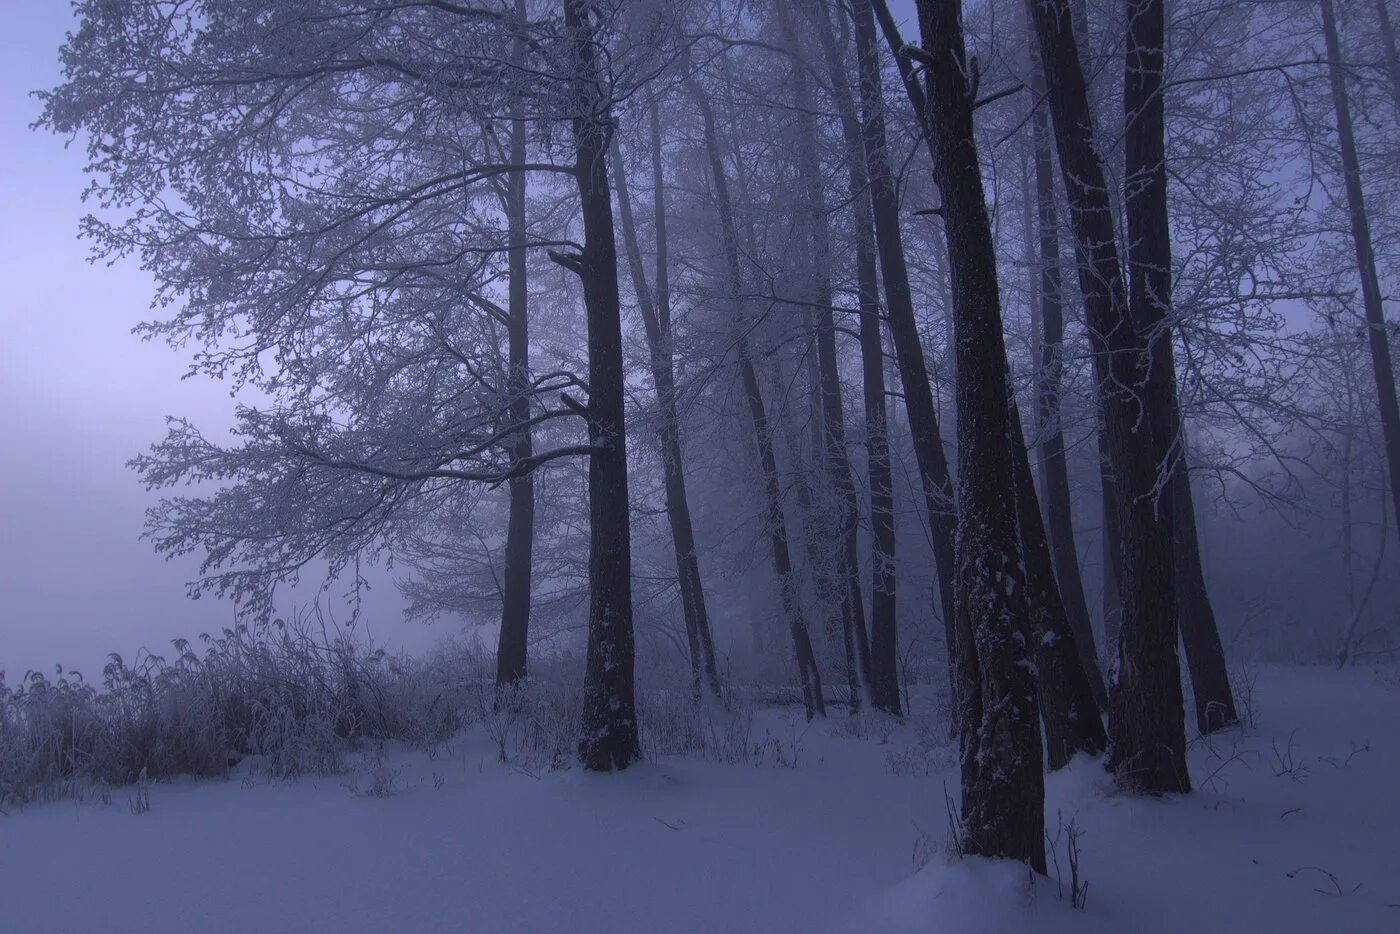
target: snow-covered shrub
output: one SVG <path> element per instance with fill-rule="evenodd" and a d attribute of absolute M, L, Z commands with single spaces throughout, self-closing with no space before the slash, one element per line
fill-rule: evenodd
<path fill-rule="evenodd" d="M 538 777 L 544 773 L 568 768 L 574 759 L 581 708 L 577 688 L 562 679 L 558 671 L 545 669 L 541 674 L 509 688 L 484 691 L 478 697 L 479 717 L 484 729 L 496 748 L 498 760 L 525 774 Z"/>
<path fill-rule="evenodd" d="M 100 689 L 77 673 L 59 671 L 52 679 L 34 671 L 13 687 L 0 680 L 0 803 L 83 796 L 87 787 L 130 785 L 144 775 L 151 781 L 178 775 L 223 776 L 240 758 L 253 756 L 267 776 L 284 777 L 340 771 L 345 751 L 361 740 L 397 740 L 424 747 L 443 742 L 471 721 L 484 691 L 485 659 L 466 648 L 445 649 L 421 661 L 376 650 L 368 641 L 303 618 L 253 627 L 239 626 L 201 637 L 202 649 L 176 639 L 174 661 L 147 653 L 130 666 L 118 655 L 109 656 Z"/>
<path fill-rule="evenodd" d="M 885 770 L 891 774 L 905 776 L 926 776 L 940 774 L 954 766 L 957 761 L 957 749 L 949 734 L 948 722 L 937 715 L 911 715 L 906 719 L 914 734 L 912 742 L 888 751 L 885 756 Z"/>

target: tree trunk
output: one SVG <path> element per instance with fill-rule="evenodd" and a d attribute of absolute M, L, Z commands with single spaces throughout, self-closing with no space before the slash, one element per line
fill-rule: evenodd
<path fill-rule="evenodd" d="M 564 22 L 571 36 L 574 62 L 573 103 L 577 111 L 572 124 L 576 147 L 575 175 L 581 201 L 584 236 L 582 254 L 566 261 L 579 272 L 583 284 L 589 348 L 589 399 L 586 409 L 590 440 L 595 449 L 589 460 L 590 551 L 589 556 L 590 609 L 579 756 L 585 769 L 596 771 L 623 770 L 641 757 L 634 694 L 634 640 L 631 593 L 630 524 L 624 412 L 624 373 L 616 251 L 607 168 L 610 116 L 599 93 L 597 51 L 588 20 L 589 0 L 564 0 Z"/>
<path fill-rule="evenodd" d="M 776 458 L 762 393 L 748 348 L 742 320 L 737 321 L 735 349 L 755 437 L 764 487 L 767 524 L 771 542 L 774 572 L 779 584 L 782 609 L 788 624 L 807 719 L 826 715 L 820 677 L 808 629 L 801 613 L 792 566 Z M 738 234 L 716 130 L 713 110 L 702 90 L 690 78 L 687 87 L 702 113 L 707 158 L 714 185 L 734 315 L 738 319 L 742 292 L 742 271 L 739 259 Z"/>
<path fill-rule="evenodd" d="M 980 721 L 975 742 L 962 749 L 964 853 L 1021 860 L 1038 872 L 1045 873 L 1043 772 L 1032 642 L 1035 638 L 1027 592 L 1016 505 L 1016 461 L 1024 458 L 1024 448 L 1010 433 L 1019 429 L 1011 409 L 994 246 L 974 139 L 969 64 L 962 36 L 961 3 L 956 0 L 918 0 L 919 19 L 927 63 L 926 76 L 936 175 L 948 243 L 956 335 L 959 477 L 956 604 L 973 628 L 979 677 Z"/>
<path fill-rule="evenodd" d="M 1397 534 L 1400 534 L 1400 409 L 1398 405 L 1380 287 L 1364 198 L 1342 56 L 1332 0 L 1320 0 L 1332 93 L 1336 117 L 1353 241 L 1362 289 L 1363 301 L 1389 476 L 1389 492 L 1395 513 Z"/>
<path fill-rule="evenodd" d="M 1172 480 L 1171 502 L 1176 555 L 1180 631 L 1193 691 L 1197 728 L 1204 735 L 1238 723 L 1238 715 L 1216 619 L 1205 582 L 1188 467 L 1184 459 L 1178 465 Z"/>
<path fill-rule="evenodd" d="M 966 620 L 959 619 L 954 598 L 956 511 L 954 493 L 913 306 L 900 225 L 898 198 L 890 168 L 872 0 L 853 0 L 856 40 L 860 74 L 860 95 L 864 117 L 863 136 L 874 220 L 891 335 L 904 392 L 905 406 L 928 513 L 947 643 L 955 714 L 961 731 L 974 730 L 981 713 L 972 712 L 966 718 L 957 706 L 962 699 L 975 697 L 976 667 L 971 629 Z M 905 85 L 922 99 L 917 83 Z M 881 10 L 882 21 L 889 11 Z"/>
<path fill-rule="evenodd" d="M 518 682 L 526 676 L 534 525 L 534 478 L 531 472 L 509 480 L 509 510 L 503 572 L 501 623 L 498 643 L 496 685 L 500 689 Z M 526 172 L 514 172 L 506 176 L 506 209 L 509 245 L 508 264 L 508 387 L 511 397 L 509 416 L 512 423 L 523 424 L 530 418 L 529 381 L 529 345 L 526 234 Z M 526 162 L 526 121 L 520 92 L 512 97 L 510 136 L 510 158 L 515 165 Z M 515 462 L 527 461 L 534 454 L 529 427 L 519 430 L 510 449 Z M 526 54 L 524 38 L 516 38 L 513 51 L 514 61 L 523 62 Z M 525 18 L 524 0 L 516 0 L 516 17 Z"/>
<path fill-rule="evenodd" d="M 1049 539 L 1057 576 L 1059 591 L 1093 696 L 1100 709 L 1106 709 L 1107 698 L 1085 596 L 1072 522 L 1071 499 L 1061 411 L 1061 378 L 1063 362 L 1064 320 L 1057 210 L 1055 200 L 1049 117 L 1045 106 L 1036 106 L 1032 116 L 1032 137 L 1038 236 L 1035 261 L 1039 271 L 1040 370 L 1037 394 L 1041 466 Z M 1035 42 L 1031 42 L 1031 95 L 1034 101 L 1044 100 L 1045 80 Z"/>
<path fill-rule="evenodd" d="M 664 178 L 661 168 L 661 136 L 655 99 L 650 104 L 653 181 L 656 223 L 657 287 L 653 292 L 647 278 L 634 221 L 627 182 L 615 136 L 613 142 L 613 171 L 625 247 L 631 276 L 648 343 L 649 361 L 657 396 L 660 443 L 667 514 L 672 535 L 692 677 L 692 690 L 697 698 L 707 694 L 717 698 L 719 687 L 712 634 L 705 603 L 684 476 L 670 327 L 665 217 Z"/>
<path fill-rule="evenodd" d="M 1186 765 L 1183 704 L 1177 649 L 1177 604 L 1170 508 L 1162 509 L 1158 466 L 1165 463 L 1173 421 L 1165 420 L 1157 394 L 1145 391 L 1153 350 L 1160 350 L 1161 334 L 1155 343 L 1131 318 L 1117 249 L 1109 189 L 1095 143 L 1088 97 L 1066 0 L 1041 0 L 1032 4 L 1064 184 L 1067 192 L 1080 267 L 1080 276 L 1105 421 L 1105 443 L 1115 484 L 1114 506 L 1122 539 L 1121 582 L 1123 613 L 1116 681 L 1110 694 L 1111 766 L 1121 787 L 1152 793 L 1189 791 Z"/>
<path fill-rule="evenodd" d="M 1121 587 L 1122 541 L 1116 504 L 1117 495 L 1109 461 L 1106 429 L 1100 416 L 1097 431 L 1099 454 L 1100 500 L 1102 519 L 1101 542 L 1102 574 L 1102 603 L 1104 638 L 1107 653 L 1111 659 L 1116 659 L 1118 645 L 1121 634 L 1123 607 Z M 1110 678 L 1116 677 L 1116 668 L 1109 671 Z"/>
<path fill-rule="evenodd" d="M 816 19 L 829 80 L 841 124 L 849 172 L 849 192 L 853 210 L 856 273 L 860 319 L 860 339 L 871 531 L 871 572 L 870 684 L 874 707 L 897 716 L 902 713 L 898 677 L 898 646 L 896 614 L 896 578 L 892 472 L 888 444 L 888 422 L 878 287 L 877 256 L 862 129 L 845 70 L 844 51 L 850 39 L 844 27 L 839 44 L 832 32 L 828 6 Z"/>
<path fill-rule="evenodd" d="M 1107 738 L 1076 636 L 1069 621 L 1056 577 L 1014 395 L 1008 388 L 1015 476 L 1015 499 L 1031 612 L 1036 681 L 1048 766 L 1057 771 L 1079 752 L 1098 757 L 1107 747 Z"/>
<path fill-rule="evenodd" d="M 1163 77 L 1165 53 L 1165 13 L 1163 0 L 1126 0 L 1127 36 L 1124 95 L 1125 123 L 1125 205 L 1128 222 L 1128 263 L 1130 312 L 1137 327 L 1152 336 L 1155 345 L 1148 381 L 1148 394 L 1156 397 L 1169 433 L 1167 454 L 1168 498 L 1174 539 L 1179 625 L 1193 688 L 1198 728 L 1206 734 L 1238 721 L 1214 611 L 1205 586 L 1188 471 L 1184 454 L 1184 432 L 1177 397 L 1171 320 L 1171 249 L 1167 194 Z"/>

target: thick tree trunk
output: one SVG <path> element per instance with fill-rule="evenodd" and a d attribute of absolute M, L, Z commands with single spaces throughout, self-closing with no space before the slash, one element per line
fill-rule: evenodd
<path fill-rule="evenodd" d="M 863 137 L 869 176 L 873 216 L 891 334 L 928 515 L 946 635 L 954 704 L 960 730 L 975 730 L 981 712 L 971 710 L 966 717 L 958 705 L 976 694 L 976 662 L 969 623 L 958 617 L 954 598 L 956 510 L 953 487 L 914 311 L 900 226 L 898 198 L 889 161 L 872 0 L 854 0 L 855 30 L 860 72 L 860 95 L 864 116 Z M 906 85 L 923 99 L 916 83 Z M 889 11 L 882 10 L 882 21 Z"/>
<path fill-rule="evenodd" d="M 1171 322 L 1171 248 L 1168 210 L 1163 89 L 1165 14 L 1163 0 L 1126 0 L 1128 30 L 1124 90 L 1125 126 L 1125 204 L 1128 221 L 1127 257 L 1130 311 L 1137 327 L 1150 334 L 1155 342 L 1147 392 L 1156 398 L 1168 431 L 1168 497 L 1174 540 L 1179 625 L 1193 688 L 1198 728 L 1205 734 L 1238 721 L 1216 620 L 1204 580 L 1178 402 Z"/>
<path fill-rule="evenodd" d="M 1158 469 L 1166 461 L 1174 421 L 1164 418 L 1160 398 L 1146 389 L 1154 350 L 1160 350 L 1162 336 L 1143 331 L 1131 317 L 1116 242 L 1108 184 L 1095 142 L 1086 86 L 1066 0 L 1040 0 L 1032 5 L 1063 176 L 1079 258 L 1080 274 L 1106 428 L 1105 442 L 1115 483 L 1114 505 L 1122 538 L 1121 587 L 1124 608 L 1116 681 L 1110 694 L 1111 766 L 1121 787 L 1152 793 L 1189 791 L 1186 765 L 1181 680 L 1177 652 L 1177 605 L 1170 507 L 1163 507 Z"/>
<path fill-rule="evenodd" d="M 1022 431 L 1015 397 L 1008 388 L 1015 476 L 1015 501 L 1031 612 L 1036 680 L 1047 760 L 1050 770 L 1058 770 L 1079 752 L 1098 757 L 1107 747 L 1107 738 L 1085 666 L 1059 589 Z"/>
<path fill-rule="evenodd" d="M 850 198 L 853 205 L 856 273 L 860 319 L 860 339 L 871 532 L 871 614 L 869 675 L 873 706 L 894 715 L 902 714 L 898 675 L 898 637 L 896 615 L 896 578 L 892 472 L 888 443 L 888 422 L 878 287 L 877 255 L 861 124 L 846 76 L 843 50 L 849 40 L 844 31 L 839 45 L 832 33 L 827 11 L 816 17 L 831 89 L 836 102 L 847 153 Z"/>
<path fill-rule="evenodd" d="M 656 392 L 666 507 L 677 565 L 678 580 L 692 676 L 692 688 L 697 698 L 703 695 L 718 696 L 719 686 L 712 635 L 705 603 L 683 468 L 682 451 L 671 345 L 664 196 L 664 178 L 661 170 L 659 121 L 655 99 L 650 106 L 654 199 L 656 220 L 657 290 L 649 285 L 636 232 L 625 171 L 613 138 L 613 170 L 620 218 L 632 281 L 648 342 L 649 360 Z"/>
<path fill-rule="evenodd" d="M 1389 493 L 1395 513 L 1397 534 L 1400 534 L 1400 417 L 1379 281 L 1363 191 L 1340 43 L 1332 0 L 1320 0 L 1331 85 L 1344 173 L 1353 242 L 1362 289 L 1363 301 L 1389 476 Z"/>
<path fill-rule="evenodd" d="M 624 412 L 624 373 L 616 251 L 607 168 L 609 121 L 606 104 L 599 97 L 597 50 L 588 22 L 589 0 L 564 0 L 564 18 L 573 46 L 576 163 L 575 175 L 581 201 L 584 236 L 582 255 L 568 260 L 582 278 L 587 322 L 589 358 L 589 399 L 586 409 L 590 441 L 595 448 L 589 463 L 590 552 L 589 557 L 590 607 L 579 756 L 585 769 L 597 771 L 623 770 L 640 757 L 640 747 L 634 695 L 634 640 L 631 593 L 630 522 Z"/>
<path fill-rule="evenodd" d="M 1064 313 L 1057 210 L 1055 200 L 1049 117 L 1046 107 L 1036 106 L 1031 119 L 1037 225 L 1036 264 L 1039 272 L 1040 370 L 1037 392 L 1041 468 L 1049 539 L 1061 597 L 1092 692 L 1099 709 L 1106 709 L 1107 697 L 1085 596 L 1072 522 L 1071 497 L 1061 410 L 1061 380 L 1064 346 Z M 1036 102 L 1044 99 L 1045 81 L 1034 40 L 1031 44 L 1031 96 Z"/>
<path fill-rule="evenodd" d="M 761 389 L 748 347 L 742 320 L 737 320 L 735 349 L 754 433 L 764 488 L 767 524 L 770 537 L 774 572 L 779 584 L 782 610 L 791 636 L 798 677 L 807 718 L 826 715 L 820 677 L 807 625 L 802 616 L 791 559 L 775 453 Z M 734 316 L 738 319 L 742 292 L 742 270 L 740 265 L 737 228 L 716 130 L 713 110 L 702 90 L 691 79 L 686 84 L 702 114 L 706 150 L 720 222 Z"/>
<path fill-rule="evenodd" d="M 526 676 L 531 595 L 531 575 L 534 528 L 534 478 L 531 472 L 509 480 L 509 510 L 503 572 L 501 624 L 498 643 L 496 685 L 499 689 L 517 683 Z M 516 172 L 506 176 L 506 208 L 509 247 L 508 262 L 508 387 L 512 397 L 508 414 L 512 423 L 523 424 L 530 418 L 529 381 L 529 342 L 526 237 L 526 172 Z M 526 161 L 526 124 L 521 93 L 513 97 L 510 133 L 510 159 L 520 165 Z M 521 463 L 534 455 L 530 428 L 521 428 L 511 446 L 512 458 Z M 523 39 L 516 39 L 513 51 L 516 61 L 523 62 L 527 51 Z M 516 16 L 523 20 L 525 15 L 523 0 L 516 0 Z"/>
<path fill-rule="evenodd" d="M 961 3 L 956 0 L 918 0 L 919 18 L 927 65 L 926 76 L 937 179 L 948 243 L 956 334 L 960 520 L 957 539 L 956 605 L 973 627 L 979 678 L 980 723 L 975 742 L 963 748 L 963 850 L 970 854 L 1018 859 L 1044 874 L 1044 789 L 1032 642 L 1036 638 L 1026 587 L 1015 496 L 1017 460 L 1025 458 L 1011 407 L 994 246 L 974 139 L 969 64 L 962 36 Z"/>

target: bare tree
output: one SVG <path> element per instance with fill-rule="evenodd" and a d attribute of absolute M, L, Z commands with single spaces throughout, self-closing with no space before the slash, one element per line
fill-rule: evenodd
<path fill-rule="evenodd" d="M 633 217 L 625 170 L 614 137 L 613 170 L 618 198 L 618 209 L 634 292 L 644 325 L 659 413 L 666 505 L 675 555 L 694 689 L 715 696 L 720 692 L 713 638 L 705 602 L 685 480 L 675 382 L 666 224 L 665 181 L 662 163 L 662 139 L 657 100 L 653 97 L 648 104 L 654 210 L 655 248 L 655 289 L 648 281 Z"/>
<path fill-rule="evenodd" d="M 1332 0 L 1319 0 L 1328 60 L 1328 69 L 1345 185 L 1352 240 L 1356 259 L 1356 270 L 1361 282 L 1362 298 L 1372 360 L 1372 366 L 1389 474 L 1391 502 L 1396 514 L 1396 529 L 1400 535 L 1400 405 L 1397 401 L 1394 374 L 1384 316 L 1383 301 L 1363 189 L 1345 70 Z M 1392 59 L 1394 44 L 1393 31 L 1387 30 Z"/>
<path fill-rule="evenodd" d="M 1120 264 L 1109 190 L 1096 142 L 1086 87 L 1067 0 L 1044 0 L 1033 6 L 1064 186 L 1067 192 L 1080 267 L 1080 285 L 1095 353 L 1095 365 L 1104 414 L 1106 447 L 1114 482 L 1114 506 L 1122 539 L 1119 577 L 1123 611 L 1116 681 L 1110 693 L 1111 762 L 1121 786 L 1156 793 L 1190 790 L 1186 764 L 1180 675 L 1177 653 L 1177 607 L 1171 515 L 1162 507 L 1163 466 L 1170 470 L 1173 421 L 1163 409 L 1166 400 L 1150 386 L 1151 368 L 1162 365 L 1162 344 L 1170 336 L 1132 317 Z"/>
<path fill-rule="evenodd" d="M 976 715 L 977 729 L 962 731 L 963 849 L 973 854 L 1018 859 L 1044 874 L 1044 792 L 1032 645 L 1036 639 L 1027 592 L 1016 505 L 1016 460 L 1025 457 L 1012 407 L 998 293 L 995 250 L 985 202 L 972 122 L 977 68 L 965 50 L 959 1 L 921 0 L 919 8 L 935 175 L 942 196 L 941 215 L 946 224 L 956 332 L 959 469 L 956 612 L 967 619 L 973 631 L 977 669 L 977 697 L 964 699 L 963 712 Z"/>
<path fill-rule="evenodd" d="M 588 326 L 589 398 L 584 413 L 593 450 L 589 463 L 590 556 L 589 561 L 590 610 L 579 756 L 585 768 L 597 771 L 623 770 L 641 756 L 634 695 L 634 639 L 632 613 L 630 524 L 624 410 L 624 372 L 617 262 L 607 164 L 608 141 L 611 131 L 610 105 L 598 61 L 599 48 L 590 0 L 564 0 L 564 22 L 573 51 L 573 129 L 577 157 L 575 173 L 582 210 L 584 241 L 579 254 L 554 254 L 558 262 L 578 273 L 582 281 Z"/>

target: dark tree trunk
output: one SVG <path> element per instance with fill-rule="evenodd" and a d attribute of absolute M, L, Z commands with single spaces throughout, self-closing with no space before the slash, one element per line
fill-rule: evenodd
<path fill-rule="evenodd" d="M 892 474 L 888 442 L 888 423 L 878 288 L 877 256 L 861 125 L 846 77 L 843 51 L 849 41 L 844 29 L 840 45 L 834 38 L 826 12 L 816 17 L 830 82 L 840 118 L 849 169 L 849 190 L 853 209 L 860 334 L 871 535 L 870 661 L 869 674 L 873 707 L 897 715 L 902 714 L 898 675 L 898 637 L 896 615 L 896 555 Z"/>
<path fill-rule="evenodd" d="M 817 311 L 817 339 L 821 386 L 823 434 L 826 449 L 824 458 L 836 494 L 840 542 L 838 560 L 838 575 L 845 586 L 841 587 L 844 646 L 847 660 L 848 686 L 852 692 L 850 701 L 852 713 L 865 703 L 873 703 L 870 680 L 870 644 L 865 622 L 858 553 L 859 517 L 854 480 L 846 448 L 842 397 L 837 368 L 835 330 L 831 310 L 823 308 Z M 828 305 L 831 297 L 829 290 L 823 299 Z"/>
<path fill-rule="evenodd" d="M 1072 522 L 1071 499 L 1061 411 L 1061 382 L 1064 334 L 1063 290 L 1048 111 L 1044 106 L 1036 106 L 1032 116 L 1032 133 L 1037 229 L 1036 264 L 1039 272 L 1040 370 L 1037 392 L 1041 468 L 1050 546 L 1062 601 L 1096 704 L 1106 710 L 1107 698 L 1085 596 Z M 1044 99 L 1045 82 L 1034 40 L 1031 44 L 1031 95 L 1036 102 Z"/>
<path fill-rule="evenodd" d="M 826 715 L 820 677 L 807 625 L 802 616 L 791 559 L 775 452 L 761 389 L 748 347 L 742 320 L 737 320 L 735 350 L 755 437 L 764 487 L 766 518 L 771 543 L 774 572 L 779 584 L 782 610 L 791 635 L 797 672 L 807 718 Z M 713 110 L 703 92 L 691 79 L 686 84 L 702 114 L 706 150 L 721 227 L 733 313 L 738 319 L 742 293 L 742 270 L 740 265 L 737 227 L 715 126 Z"/>
<path fill-rule="evenodd" d="M 1171 500 L 1176 553 L 1180 631 L 1193 691 L 1197 728 L 1202 733 L 1207 734 L 1237 723 L 1238 716 L 1216 619 L 1205 582 L 1188 467 L 1183 457 L 1173 477 Z"/>
<path fill-rule="evenodd" d="M 994 247 L 973 133 L 973 97 L 958 0 L 918 0 L 919 20 L 927 63 L 926 76 L 934 160 L 948 244 L 956 337 L 960 520 L 957 539 L 956 605 L 973 627 L 980 692 L 980 722 L 975 742 L 962 749 L 964 853 L 1022 860 L 1038 872 L 1045 873 L 1043 772 L 1032 642 L 1035 638 L 1026 586 L 1016 505 L 1016 463 L 1025 456 L 1012 413 Z"/>
<path fill-rule="evenodd" d="M 1100 417 L 1097 433 L 1099 452 L 1100 502 L 1102 514 L 1101 549 L 1103 586 L 1102 601 L 1104 644 L 1108 647 L 1109 657 L 1116 659 L 1117 647 L 1121 633 L 1123 607 L 1121 589 L 1122 539 L 1116 505 L 1117 495 L 1109 461 L 1106 430 Z M 1110 678 L 1117 672 L 1110 670 Z"/>
<path fill-rule="evenodd" d="M 1216 620 L 1204 580 L 1177 397 L 1171 322 L 1171 250 L 1168 208 L 1163 89 L 1165 14 L 1163 0 L 1126 0 L 1127 38 L 1124 95 L 1125 121 L 1125 204 L 1128 221 L 1128 263 L 1130 312 L 1137 326 L 1155 340 L 1147 393 L 1157 398 L 1168 431 L 1168 497 L 1174 541 L 1179 623 L 1193 689 L 1198 728 L 1205 734 L 1238 721 Z"/>
<path fill-rule="evenodd" d="M 1380 287 L 1363 191 L 1342 55 L 1332 0 L 1320 0 L 1332 93 L 1342 160 L 1353 241 L 1360 280 L 1389 477 L 1389 493 L 1395 513 L 1397 534 L 1400 534 L 1400 409 L 1398 405 Z M 1394 41 L 1393 32 L 1389 38 L 1392 58 Z"/>
<path fill-rule="evenodd" d="M 976 695 L 976 662 L 968 622 L 958 617 L 954 598 L 956 511 L 953 487 L 914 311 L 900 226 L 898 198 L 889 162 L 872 0 L 854 0 L 855 32 L 859 60 L 864 139 L 874 220 L 891 335 L 905 398 L 905 406 L 924 492 L 937 571 L 956 715 L 963 733 L 976 728 L 981 712 L 971 711 L 967 717 L 957 705 Z M 917 83 L 905 84 L 917 96 L 916 111 L 925 112 Z M 881 10 L 882 22 L 888 17 L 888 10 Z M 886 37 L 896 45 L 897 35 Z"/>
<path fill-rule="evenodd" d="M 896 609 L 897 585 L 896 545 L 893 483 L 888 439 L 889 432 L 884 375 L 884 360 L 877 292 L 875 247 L 872 239 L 864 238 L 857 244 L 857 269 L 861 311 L 860 338 L 870 497 L 872 591 L 871 595 L 870 672 L 873 703 L 876 708 L 897 716 L 902 714 L 898 668 L 898 635 Z"/>
<path fill-rule="evenodd" d="M 589 357 L 589 399 L 586 409 L 590 440 L 595 449 L 589 461 L 590 552 L 589 557 L 590 607 L 579 756 L 585 769 L 596 771 L 624 770 L 641 756 L 634 695 L 634 641 L 631 592 L 630 525 L 624 410 L 624 372 L 616 253 L 607 165 L 610 119 L 599 93 L 598 51 L 588 21 L 589 0 L 564 0 L 564 25 L 571 35 L 573 53 L 576 161 L 575 174 L 582 207 L 584 238 L 582 255 L 563 259 L 581 275 L 586 310 Z"/>
<path fill-rule="evenodd" d="M 793 420 L 780 418 L 776 428 L 783 431 L 792 459 L 792 487 L 802 525 L 802 542 L 815 602 L 815 611 L 821 618 L 820 629 L 829 645 L 840 645 L 845 652 L 848 686 L 857 690 L 850 642 L 845 633 L 849 617 L 849 605 L 843 578 L 839 572 L 840 527 L 831 508 L 834 489 L 829 482 L 822 422 L 820 378 L 816 356 L 816 328 L 813 320 L 810 339 L 798 362 L 805 365 L 806 387 L 799 395 L 809 402 L 809 417 L 798 421 L 807 427 L 809 436 L 805 446 L 795 430 Z M 795 383 L 797 374 L 792 372 L 790 384 L 776 360 L 770 382 L 776 393 L 779 387 Z M 803 461 L 804 453 L 811 461 Z"/>
<path fill-rule="evenodd" d="M 1033 623 L 1033 640 L 1037 687 L 1048 766 L 1053 771 L 1065 766 L 1075 754 L 1101 755 L 1107 747 L 1107 739 L 1089 678 L 1058 585 L 1018 413 L 1014 395 L 1009 391 L 1015 466 L 1015 499 Z"/>
<path fill-rule="evenodd" d="M 1040 0 L 1032 5 L 1080 267 L 1080 276 L 1105 422 L 1105 442 L 1115 483 L 1114 505 L 1122 538 L 1121 585 L 1123 612 L 1116 681 L 1110 694 L 1110 764 L 1121 787 L 1152 793 L 1188 791 L 1180 672 L 1177 654 L 1177 605 L 1170 507 L 1163 505 L 1158 470 L 1166 462 L 1174 421 L 1164 416 L 1162 401 L 1148 386 L 1149 369 L 1162 340 L 1138 326 L 1130 314 L 1117 248 L 1108 186 L 1095 143 L 1087 91 L 1066 0 Z"/>
<path fill-rule="evenodd" d="M 692 688 L 697 698 L 706 693 L 718 697 L 719 687 L 712 634 L 705 603 L 684 474 L 671 339 L 665 217 L 664 178 L 661 168 L 661 135 L 655 99 L 650 106 L 656 252 L 656 290 L 648 282 L 634 222 L 624 168 L 613 139 L 613 170 L 626 254 L 649 349 L 649 361 L 656 391 L 666 507 L 677 565 L 678 580 L 692 676 Z"/>
<path fill-rule="evenodd" d="M 530 472 L 509 480 L 509 510 L 503 572 L 501 624 L 498 643 L 496 685 L 499 689 L 517 683 L 526 676 L 531 595 L 531 575 L 534 526 L 534 477 Z M 509 246 L 508 267 L 508 387 L 512 397 L 509 410 L 510 422 L 523 425 L 530 418 L 529 381 L 529 345 L 526 234 L 526 172 L 517 172 L 507 175 L 505 196 Z M 510 158 L 514 164 L 526 162 L 526 124 L 521 93 L 513 96 L 510 133 Z M 533 455 L 532 436 L 528 427 L 519 430 L 510 449 L 515 462 L 528 461 Z M 516 39 L 513 50 L 516 61 L 524 61 L 526 51 L 523 39 Z M 516 15 L 523 20 L 525 14 L 523 0 L 516 0 Z"/>

